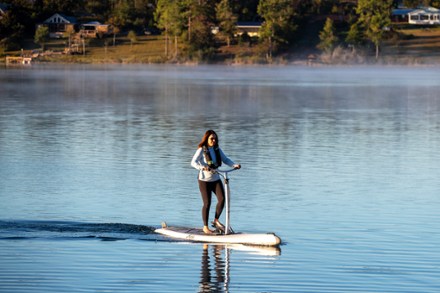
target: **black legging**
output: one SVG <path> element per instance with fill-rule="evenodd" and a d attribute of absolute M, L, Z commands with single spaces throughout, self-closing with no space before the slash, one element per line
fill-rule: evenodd
<path fill-rule="evenodd" d="M 205 226 L 208 226 L 209 213 L 210 209 L 211 203 L 212 192 L 214 192 L 217 198 L 217 203 L 216 208 L 215 219 L 219 219 L 220 216 L 224 207 L 225 203 L 224 191 L 222 182 L 219 180 L 213 182 L 209 182 L 198 180 L 200 190 L 203 202 L 202 212 L 202 216 L 203 220 Z"/>

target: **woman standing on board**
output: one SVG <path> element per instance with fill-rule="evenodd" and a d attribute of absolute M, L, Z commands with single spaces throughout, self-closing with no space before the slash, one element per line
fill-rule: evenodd
<path fill-rule="evenodd" d="M 214 192 L 217 198 L 215 218 L 213 222 L 213 226 L 224 226 L 219 222 L 219 218 L 223 210 L 225 202 L 223 185 L 219 175 L 213 172 L 224 163 L 229 166 L 238 169 L 242 168 L 240 164 L 236 164 L 224 154 L 219 145 L 218 135 L 212 130 L 207 130 L 198 146 L 198 148 L 191 161 L 191 165 L 199 171 L 198 182 L 203 202 L 202 213 L 202 217 L 204 225 L 203 230 L 205 234 L 211 234 L 214 232 L 208 228 L 208 224 L 209 214 L 211 203 L 212 192 Z"/>

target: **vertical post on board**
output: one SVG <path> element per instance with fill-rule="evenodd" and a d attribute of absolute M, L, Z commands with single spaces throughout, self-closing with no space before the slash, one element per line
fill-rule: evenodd
<path fill-rule="evenodd" d="M 224 181 L 225 191 L 225 197 L 226 211 L 225 230 L 225 235 L 229 234 L 230 228 L 230 223 L 229 225 L 230 219 L 230 195 L 229 182 L 228 173 L 225 173 Z"/>

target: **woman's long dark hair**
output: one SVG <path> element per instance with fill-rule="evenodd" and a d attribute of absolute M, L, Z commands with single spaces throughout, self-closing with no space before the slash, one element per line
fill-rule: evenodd
<path fill-rule="evenodd" d="M 207 146 L 209 136 L 213 134 L 216 136 L 216 141 L 215 146 L 218 146 L 219 142 L 219 140 L 218 136 L 214 130 L 207 130 L 204 135 L 198 146 L 200 148 L 204 146 Z"/>

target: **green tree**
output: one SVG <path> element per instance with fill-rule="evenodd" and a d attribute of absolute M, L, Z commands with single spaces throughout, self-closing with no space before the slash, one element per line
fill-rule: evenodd
<path fill-rule="evenodd" d="M 175 48 L 174 53 L 174 57 L 177 57 L 178 53 L 178 41 L 181 36 L 184 29 L 184 25 L 185 19 L 182 15 L 182 6 L 179 1 L 169 0 L 158 0 L 157 7 L 154 16 L 158 28 L 163 29 L 165 36 L 165 56 L 168 57 L 169 51 L 169 42 L 170 36 L 174 37 Z"/>
<path fill-rule="evenodd" d="M 185 43 L 189 58 L 204 60 L 210 58 L 215 51 L 215 43 L 211 28 L 214 26 L 215 14 L 215 2 L 210 0 L 181 0 L 182 4 L 182 15 L 187 19 L 186 26 L 184 28 L 183 35 L 186 35 Z"/>
<path fill-rule="evenodd" d="M 106 18 L 109 12 L 110 4 L 109 5 L 110 0 L 87 0 L 89 1 L 85 1 L 85 5 L 84 7 L 87 12 L 91 14 L 96 15 L 102 19 Z"/>
<path fill-rule="evenodd" d="M 116 2 L 113 6 L 113 8 L 111 14 L 112 21 L 114 25 L 122 28 L 125 27 L 132 25 L 132 24 L 135 19 L 135 14 L 134 7 L 132 2 L 128 0 L 119 0 L 121 1 L 116 1 Z"/>
<path fill-rule="evenodd" d="M 238 17 L 233 13 L 231 5 L 229 0 L 221 0 L 216 6 L 216 14 L 217 20 L 219 24 L 219 34 L 226 39 L 227 45 L 229 48 L 231 40 L 236 32 L 236 24 Z"/>
<path fill-rule="evenodd" d="M 64 33 L 64 37 L 67 37 L 68 39 L 68 46 L 69 50 L 71 48 L 72 36 L 76 33 L 74 28 L 73 26 L 69 26 Z"/>
<path fill-rule="evenodd" d="M 42 7 L 44 13 L 49 15 L 50 14 L 62 12 L 68 15 L 74 15 L 76 11 L 80 11 L 83 9 L 84 5 L 84 1 L 80 0 L 43 0 Z"/>
<path fill-rule="evenodd" d="M 116 44 L 116 37 L 120 32 L 121 31 L 119 27 L 114 25 L 112 26 L 113 42 L 113 48 Z"/>
<path fill-rule="evenodd" d="M 20 43 L 27 31 L 34 32 L 34 25 L 31 21 L 31 17 L 30 16 L 31 12 L 28 6 L 25 6 L 29 3 L 21 3 L 21 1 L 13 1 L 13 3 L 7 5 L 5 14 L 0 15 L 0 46 L 8 50 L 10 49 L 12 50 L 20 48 Z M 32 27 L 32 30 L 30 31 L 29 27 Z"/>
<path fill-rule="evenodd" d="M 34 42 L 40 45 L 44 51 L 45 44 L 47 41 L 49 37 L 49 32 L 48 27 L 44 26 L 39 26 L 36 31 L 35 34 L 34 38 Z"/>
<path fill-rule="evenodd" d="M 112 35 L 113 33 L 113 46 L 117 45 L 116 44 L 116 35 L 120 33 L 121 29 L 118 25 L 117 22 L 117 21 L 113 16 L 109 18 L 107 22 L 111 25 Z"/>
<path fill-rule="evenodd" d="M 430 3 L 431 6 L 436 8 L 440 8 L 440 1 L 438 0 L 435 0 L 431 1 L 431 5 Z"/>
<path fill-rule="evenodd" d="M 137 36 L 135 32 L 136 31 L 130 30 L 127 35 L 128 39 L 130 40 L 131 48 L 132 49 L 134 43 L 137 42 Z"/>
<path fill-rule="evenodd" d="M 257 9 L 259 1 L 260 0 L 243 0 L 239 1 L 231 1 L 230 4 L 233 12 L 239 15 L 239 19 L 242 21 L 254 21 L 256 20 L 260 17 L 257 13 Z"/>
<path fill-rule="evenodd" d="M 154 14 L 155 21 L 158 28 L 163 30 L 165 34 L 165 57 L 168 57 L 168 46 L 169 30 L 171 23 L 172 20 L 170 16 L 170 8 L 173 3 L 178 3 L 170 0 L 158 0 L 156 10 Z"/>
<path fill-rule="evenodd" d="M 319 34 L 320 42 L 317 46 L 318 49 L 328 52 L 332 52 L 336 45 L 338 41 L 338 37 L 336 35 L 333 20 L 329 18 L 327 18 L 323 29 Z"/>
<path fill-rule="evenodd" d="M 363 32 L 364 31 L 361 27 L 359 22 L 356 22 L 351 25 L 348 33 L 346 37 L 345 42 L 349 44 L 354 50 L 355 46 L 359 46 L 363 44 L 365 38 Z"/>
<path fill-rule="evenodd" d="M 272 58 L 273 53 L 277 51 L 280 46 L 289 43 L 291 35 L 297 29 L 293 22 L 294 12 L 293 7 L 294 1 L 290 0 L 260 0 L 258 7 L 258 14 L 265 19 L 260 31 L 260 37 L 267 47 L 267 58 Z"/>
<path fill-rule="evenodd" d="M 382 41 L 385 37 L 386 29 L 391 25 L 391 21 L 390 17 L 391 13 L 392 0 L 385 0 L 381 1 L 371 0 L 359 0 L 356 11 L 359 16 L 358 22 L 365 29 L 364 33 L 368 40 L 369 40 L 375 45 L 376 49 L 376 59 L 378 59 L 380 45 Z"/>
<path fill-rule="evenodd" d="M 421 2 L 420 0 L 403 0 L 403 5 L 406 7 L 411 8 L 415 8 L 422 3 Z"/>

